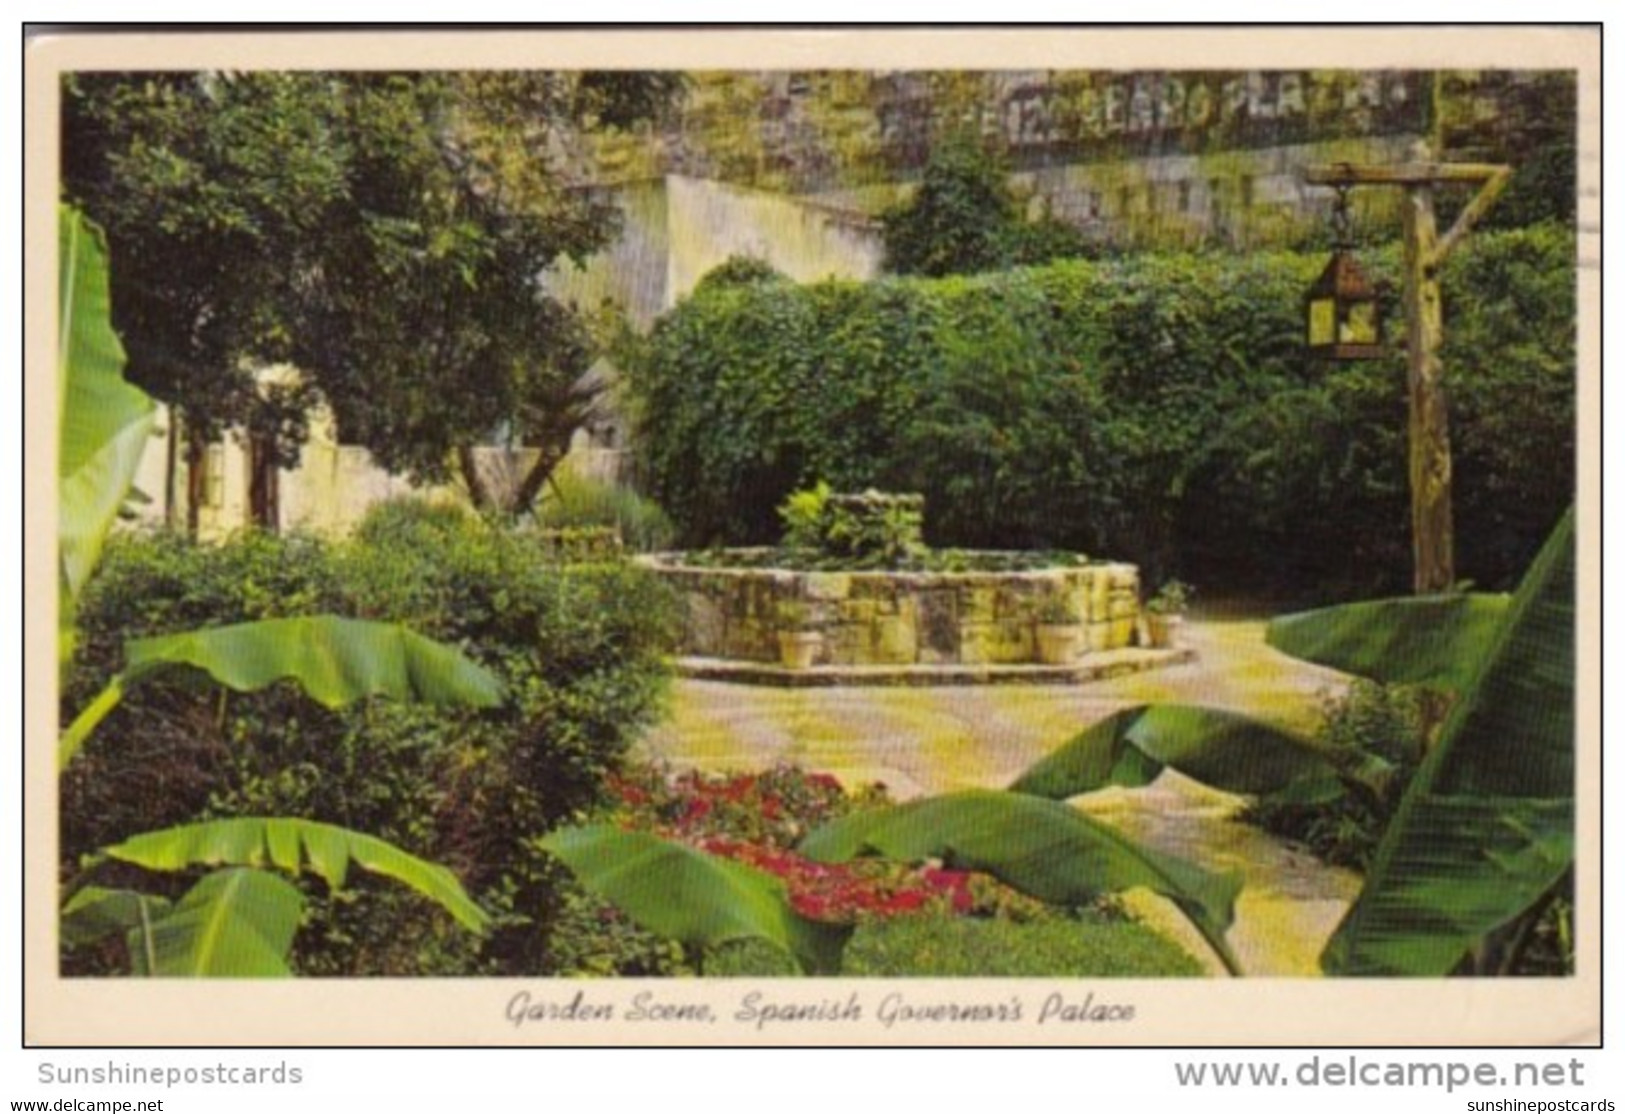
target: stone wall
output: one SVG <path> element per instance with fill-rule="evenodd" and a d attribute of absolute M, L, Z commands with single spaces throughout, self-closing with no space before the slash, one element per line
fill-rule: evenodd
<path fill-rule="evenodd" d="M 664 554 L 640 559 L 678 589 L 686 608 L 684 655 L 752 662 L 780 661 L 779 632 L 797 629 L 815 631 L 822 637 L 813 665 L 1005 665 L 1037 662 L 1035 612 L 1045 599 L 1065 596 L 1085 622 L 1087 653 L 1135 645 L 1140 617 L 1137 568 L 1124 564 L 1102 563 L 1083 567 L 995 573 L 807 572 L 761 568 L 704 568 L 680 565 L 680 555 Z"/>

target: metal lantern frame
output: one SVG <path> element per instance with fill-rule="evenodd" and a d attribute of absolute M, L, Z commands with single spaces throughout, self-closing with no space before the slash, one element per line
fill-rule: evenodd
<path fill-rule="evenodd" d="M 1388 353 L 1383 324 L 1384 292 L 1370 281 L 1354 257 L 1347 185 L 1338 187 L 1333 210 L 1334 250 L 1331 259 L 1304 299 L 1306 345 L 1311 356 L 1335 360 L 1377 359 Z"/>

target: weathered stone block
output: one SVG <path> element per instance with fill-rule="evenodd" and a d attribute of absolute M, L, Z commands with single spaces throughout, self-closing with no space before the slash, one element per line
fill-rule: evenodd
<path fill-rule="evenodd" d="M 874 664 L 914 664 L 918 655 L 918 637 L 916 625 L 907 615 L 901 615 L 877 619 L 873 627 L 874 633 L 872 656 Z"/>
<path fill-rule="evenodd" d="M 726 626 L 724 614 L 714 599 L 704 594 L 690 591 L 685 597 L 687 601 L 687 620 L 685 624 L 685 652 L 701 656 L 720 656 L 723 650 Z"/>
<path fill-rule="evenodd" d="M 856 624 L 840 624 L 825 631 L 825 649 L 830 663 L 844 665 L 863 664 L 868 656 L 871 627 L 869 623 Z"/>
<path fill-rule="evenodd" d="M 852 578 L 849 574 L 821 572 L 805 574 L 804 580 L 806 597 L 811 600 L 825 600 L 834 601 L 843 600 L 851 596 Z"/>
<path fill-rule="evenodd" d="M 993 585 L 973 584 L 965 584 L 957 590 L 959 615 L 961 623 L 990 623 L 995 620 L 997 605 L 997 590 Z"/>
<path fill-rule="evenodd" d="M 950 589 L 923 591 L 919 597 L 918 656 L 922 662 L 937 664 L 956 661 L 959 645 L 959 619 L 958 610 L 959 594 Z"/>
<path fill-rule="evenodd" d="M 1109 616 L 1110 576 L 1103 570 L 1099 570 L 1092 576 L 1089 588 L 1089 597 L 1088 618 L 1093 622 L 1103 621 Z"/>
<path fill-rule="evenodd" d="M 876 615 L 876 603 L 871 599 L 847 599 L 839 604 L 839 612 L 842 623 L 861 623 L 866 624 L 872 622 Z"/>
<path fill-rule="evenodd" d="M 1138 618 L 1115 618 L 1109 622 L 1110 636 L 1110 641 L 1107 648 L 1112 649 L 1130 646 L 1134 640 L 1138 622 Z"/>

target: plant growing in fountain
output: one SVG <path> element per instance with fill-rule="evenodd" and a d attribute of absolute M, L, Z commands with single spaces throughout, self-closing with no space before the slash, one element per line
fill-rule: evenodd
<path fill-rule="evenodd" d="M 848 568 L 905 568 L 919 561 L 927 552 L 922 538 L 924 497 L 916 494 L 896 494 L 870 490 L 854 494 L 836 493 L 822 481 L 814 487 L 793 493 L 778 510 L 785 527 L 783 542 L 786 549 L 826 559 Z"/>

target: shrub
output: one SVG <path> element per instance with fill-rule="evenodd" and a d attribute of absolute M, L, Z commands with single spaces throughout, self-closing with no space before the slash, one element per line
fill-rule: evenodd
<path fill-rule="evenodd" d="M 1091 249 L 1081 233 L 1048 212 L 1033 222 L 1023 213 L 1024 204 L 1009 184 L 1007 169 L 986 153 L 975 138 L 957 137 L 935 146 L 916 193 L 881 216 L 886 270 L 892 273 L 933 276 L 980 272 L 1086 254 Z"/>
<path fill-rule="evenodd" d="M 811 489 L 793 493 L 778 511 L 785 525 L 784 542 L 785 548 L 841 562 L 852 568 L 901 567 L 925 557 L 922 539 L 923 501 L 918 495 L 884 493 L 872 490 L 857 494 L 835 494 L 823 483 Z"/>
<path fill-rule="evenodd" d="M 522 532 L 503 530 L 454 509 L 395 503 L 373 513 L 345 545 L 247 534 L 218 546 L 202 546 L 165 536 L 120 538 L 83 601 L 83 649 L 70 674 L 65 700 L 71 705 L 116 667 L 123 638 L 148 632 L 314 610 L 396 621 L 460 648 L 501 676 L 511 699 L 498 709 L 477 712 L 373 702 L 351 712 L 329 712 L 278 688 L 253 696 L 200 693 L 183 684 L 155 683 L 128 697 L 63 781 L 64 862 L 118 834 L 209 816 L 291 814 L 358 827 L 454 869 L 479 903 L 497 915 L 497 927 L 484 942 L 456 931 L 406 897 L 360 880 L 335 897 L 313 890 L 311 924 L 298 938 L 295 967 L 307 974 L 533 974 L 546 969 L 546 926 L 562 899 L 555 868 L 528 841 L 601 799 L 607 779 L 659 705 L 673 606 L 658 581 L 623 562 L 559 565 Z"/>
<path fill-rule="evenodd" d="M 670 519 L 657 504 L 626 487 L 578 475 L 567 468 L 560 468 L 555 473 L 536 510 L 536 523 L 547 528 L 562 529 L 588 527 L 605 527 L 615 529 L 626 546 L 633 551 L 645 552 L 669 548 L 675 533 Z"/>
<path fill-rule="evenodd" d="M 1405 367 L 1399 351 L 1379 361 L 1318 367 L 1304 356 L 1300 300 L 1325 258 L 1277 252 L 1239 258 L 1213 255 L 1145 256 L 931 280 L 727 286 L 697 292 L 660 320 L 627 370 L 641 425 L 639 473 L 689 546 L 771 544 L 779 533 L 774 509 L 793 491 L 824 480 L 837 489 L 922 492 L 928 509 L 927 540 L 935 546 L 1062 548 L 1139 562 L 1150 580 L 1183 575 L 1223 590 L 1266 588 L 1302 594 L 1395 588 L 1409 582 Z M 1573 490 L 1573 232 L 1558 225 L 1476 236 L 1452 257 L 1444 276 L 1462 575 L 1488 587 L 1511 583 Z M 1396 249 L 1369 258 L 1375 277 L 1397 278 Z M 1388 332 L 1404 335 L 1396 299 Z"/>
<path fill-rule="evenodd" d="M 1371 753 L 1394 765 L 1395 771 L 1384 793 L 1350 792 L 1327 804 L 1280 803 L 1264 798 L 1249 807 L 1246 817 L 1269 832 L 1302 842 L 1327 863 L 1365 870 L 1422 755 L 1422 700 L 1414 689 L 1362 680 L 1356 680 L 1344 696 L 1323 701 L 1324 719 L 1317 738 L 1333 758 Z"/>
<path fill-rule="evenodd" d="M 1139 923 L 1108 910 L 1090 909 L 1020 921 L 996 918 L 968 918 L 941 911 L 868 922 L 858 928 L 846 949 L 843 977 L 1023 978 L 1194 977 L 1204 974 L 1198 962 L 1178 946 Z M 746 945 L 723 950 L 706 973 L 718 977 L 767 977 L 793 974 L 785 957 L 764 946 Z"/>

